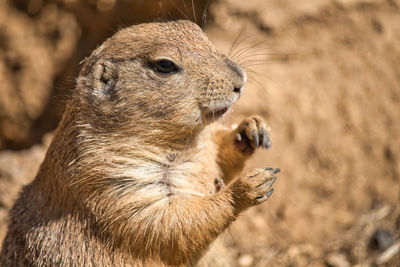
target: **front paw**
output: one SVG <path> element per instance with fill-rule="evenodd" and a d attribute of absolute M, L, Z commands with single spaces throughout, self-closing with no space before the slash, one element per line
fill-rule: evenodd
<path fill-rule="evenodd" d="M 269 197 L 273 192 L 272 186 L 276 179 L 276 174 L 281 170 L 278 168 L 275 169 L 271 168 L 256 168 L 240 176 L 232 185 L 234 195 L 233 195 L 236 206 L 236 208 L 240 211 L 252 206 L 261 204 L 262 203 L 269 198 Z"/>
<path fill-rule="evenodd" d="M 241 152 L 246 155 L 251 155 L 254 151 L 256 149 L 260 147 L 263 148 L 270 149 L 271 145 L 272 145 L 270 135 L 271 130 L 269 126 L 264 119 L 259 116 L 252 116 L 242 121 L 239 126 L 235 130 L 235 148 Z"/>

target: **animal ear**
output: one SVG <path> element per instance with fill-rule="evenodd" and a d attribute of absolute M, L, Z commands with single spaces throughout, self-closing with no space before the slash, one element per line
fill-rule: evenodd
<path fill-rule="evenodd" d="M 116 89 L 116 84 L 118 80 L 118 75 L 117 66 L 113 63 L 109 61 L 101 61 L 96 64 L 95 69 L 93 73 L 93 83 L 96 90 L 100 91 L 105 94 L 109 94 L 114 92 Z"/>

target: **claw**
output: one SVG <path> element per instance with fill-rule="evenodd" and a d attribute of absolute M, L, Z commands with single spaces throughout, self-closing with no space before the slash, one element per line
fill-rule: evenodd
<path fill-rule="evenodd" d="M 277 169 L 274 169 L 273 173 L 276 174 L 276 173 L 280 172 L 280 168 L 275 168 Z"/>
<path fill-rule="evenodd" d="M 266 147 L 267 150 L 271 149 L 272 145 L 271 141 L 269 140 Z"/>
<path fill-rule="evenodd" d="M 266 147 L 268 140 L 268 138 L 266 133 L 263 127 L 261 130 L 262 142 L 262 147 L 264 148 L 268 148 Z"/>
<path fill-rule="evenodd" d="M 262 186 L 267 187 L 271 187 L 274 183 L 276 180 L 278 178 L 274 176 L 273 178 L 264 183 L 262 183 L 256 186 L 256 187 L 260 187 Z"/>
<path fill-rule="evenodd" d="M 252 116 L 242 121 L 238 127 L 236 131 L 235 137 L 235 145 L 237 149 L 246 155 L 251 155 L 256 149 L 260 148 L 271 149 L 270 128 L 265 121 L 261 118 L 257 116 Z"/>
<path fill-rule="evenodd" d="M 277 178 L 274 176 L 273 179 L 272 179 L 266 183 L 265 184 L 266 187 L 271 187 L 273 185 Z"/>
<path fill-rule="evenodd" d="M 266 197 L 267 197 L 271 196 L 274 191 L 273 187 L 271 190 L 266 193 Z"/>
<path fill-rule="evenodd" d="M 240 133 L 237 133 L 236 138 L 235 137 L 236 141 L 240 142 L 242 139 L 242 137 Z"/>
<path fill-rule="evenodd" d="M 258 148 L 259 144 L 259 138 L 256 132 L 253 131 L 252 133 L 252 137 L 254 144 L 255 148 Z"/>

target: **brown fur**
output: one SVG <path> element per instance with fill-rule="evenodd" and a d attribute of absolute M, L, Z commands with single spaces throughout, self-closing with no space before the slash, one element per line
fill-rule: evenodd
<path fill-rule="evenodd" d="M 183 265 L 221 266 L 230 264 L 217 238 L 242 211 L 268 199 L 275 172 L 271 169 L 256 169 L 233 178 L 242 171 L 244 162 L 258 146 L 258 138 L 263 139 L 262 146 L 266 146 L 269 129 L 260 117 L 246 119 L 236 130 L 228 130 L 214 123 L 213 113 L 230 106 L 240 97 L 237 88 L 242 88 L 245 82 L 245 74 L 237 65 L 215 50 L 199 27 L 188 21 L 143 24 L 121 30 L 95 50 L 84 64 L 72 96 L 35 180 L 24 188 L 12 211 L 8 232 L 0 258 L 0 266 L 138 266 Z M 181 68 L 180 72 L 166 75 L 157 73 L 150 63 L 162 56 L 172 58 Z"/>

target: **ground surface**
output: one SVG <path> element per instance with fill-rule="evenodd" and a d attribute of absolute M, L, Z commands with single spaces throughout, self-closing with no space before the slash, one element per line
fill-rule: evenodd
<path fill-rule="evenodd" d="M 225 120 L 229 122 L 239 122 L 245 115 L 260 114 L 269 121 L 273 130 L 273 148 L 267 152 L 261 152 L 248 164 L 248 168 L 259 166 L 281 167 L 282 171 L 273 196 L 266 203 L 243 214 L 229 230 L 232 236 L 228 243 L 240 266 L 369 266 L 378 262 L 385 266 L 400 266 L 400 254 L 384 259 L 383 251 L 400 239 L 400 4 L 397 0 L 320 0 L 298 1 L 293 0 L 249 1 L 219 0 L 210 4 L 205 30 L 212 41 L 221 51 L 228 53 L 236 37 L 243 31 L 231 54 L 247 69 L 249 81 L 243 96 Z M 191 18 L 190 1 L 167 5 L 165 1 L 116 1 L 109 0 L 73 1 L 27 1 L 19 0 L 8 3 L 4 1 L 0 4 L 0 82 L 0 188 L 0 240 L 4 235 L 7 211 L 21 186 L 32 179 L 44 155 L 49 138 L 45 133 L 53 130 L 62 111 L 64 97 L 73 86 L 79 62 L 99 43 L 121 25 L 148 21 L 157 16 L 180 16 L 181 11 Z M 197 20 L 201 21 L 205 3 L 196 2 Z"/>

